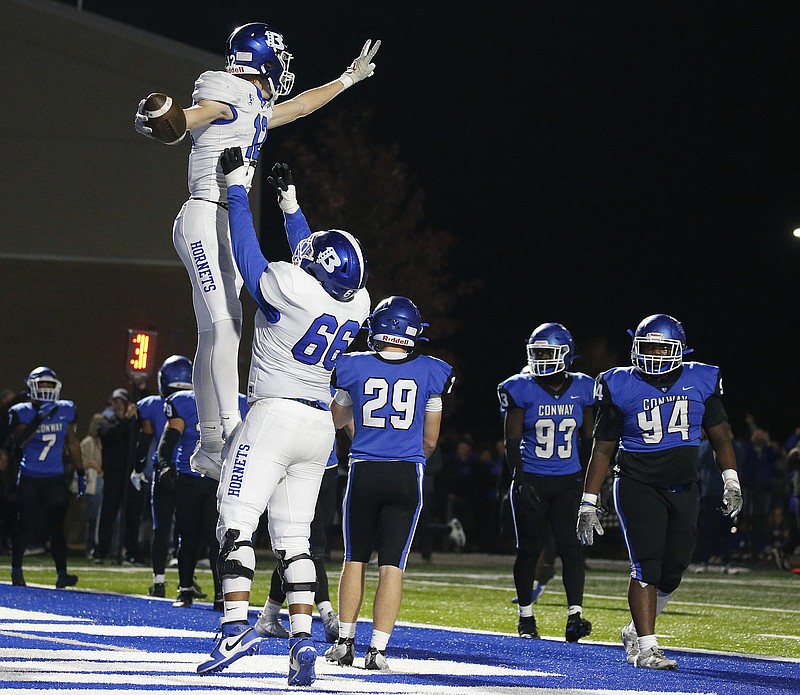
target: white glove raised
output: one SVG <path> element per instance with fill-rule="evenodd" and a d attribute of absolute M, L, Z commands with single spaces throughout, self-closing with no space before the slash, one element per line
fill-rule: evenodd
<path fill-rule="evenodd" d="M 130 475 L 130 480 L 133 486 L 137 491 L 141 491 L 143 481 L 144 483 L 148 482 L 145 477 L 144 471 L 140 473 L 133 470 Z"/>
<path fill-rule="evenodd" d="M 144 110 L 145 99 L 142 99 L 139 103 L 135 117 L 134 126 L 135 124 L 135 130 L 140 134 L 151 139 L 155 139 L 152 133 L 152 129 L 147 125 L 149 118 L 145 115 Z"/>
<path fill-rule="evenodd" d="M 371 47 L 372 39 L 366 41 L 362 49 L 360 54 L 339 78 L 345 89 L 362 80 L 373 75 L 376 66 L 372 61 L 381 44 L 379 39 Z"/>
<path fill-rule="evenodd" d="M 583 545 L 593 545 L 593 534 L 604 535 L 604 531 L 599 519 L 603 511 L 596 505 L 597 495 L 589 493 L 584 493 L 583 498 L 579 507 L 578 514 L 576 533 L 579 540 Z"/>
<path fill-rule="evenodd" d="M 736 518 L 741 511 L 743 506 L 743 498 L 737 472 L 731 469 L 726 469 L 722 471 L 722 476 L 724 481 L 723 502 L 723 514 L 732 518 Z"/>

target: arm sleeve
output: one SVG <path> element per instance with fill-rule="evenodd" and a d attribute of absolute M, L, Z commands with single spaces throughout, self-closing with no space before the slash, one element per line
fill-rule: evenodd
<path fill-rule="evenodd" d="M 177 430 L 173 428 L 166 428 L 163 433 L 158 448 L 158 462 L 157 467 L 160 469 L 171 466 L 174 451 L 181 437 L 181 433 Z"/>
<path fill-rule="evenodd" d="M 612 403 L 604 403 L 600 402 L 597 407 L 597 412 L 594 430 L 594 438 L 603 441 L 618 441 L 622 431 L 624 420 L 622 412 L 618 406 Z"/>
<path fill-rule="evenodd" d="M 228 188 L 229 220 L 233 255 L 243 279 L 244 283 L 257 305 L 270 321 L 277 320 L 278 314 L 277 310 L 268 303 L 262 294 L 259 284 L 260 279 L 268 265 L 267 259 L 262 254 L 256 235 L 246 192 L 243 186 L 235 185 Z"/>
<path fill-rule="evenodd" d="M 505 439 L 507 465 L 512 474 L 522 470 L 523 462 L 520 446 L 521 444 L 521 439 L 517 438 Z"/>
<path fill-rule="evenodd" d="M 134 465 L 136 473 L 142 473 L 146 467 L 149 450 L 153 438 L 153 434 L 140 431 L 138 437 L 135 463 Z"/>
<path fill-rule="evenodd" d="M 300 242 L 311 234 L 310 228 L 301 208 L 294 213 L 284 213 L 285 228 L 289 245 L 293 254 Z"/>
<path fill-rule="evenodd" d="M 727 414 L 721 399 L 716 395 L 712 395 L 707 398 L 705 402 L 705 411 L 703 417 L 702 425 L 705 430 L 712 428 L 728 420 Z"/>

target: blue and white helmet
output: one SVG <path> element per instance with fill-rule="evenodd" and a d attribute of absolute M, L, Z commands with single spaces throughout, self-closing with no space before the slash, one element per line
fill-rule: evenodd
<path fill-rule="evenodd" d="M 631 354 L 632 364 L 642 373 L 650 375 L 661 375 L 669 373 L 681 366 L 683 356 L 693 351 L 686 348 L 686 337 L 684 329 L 678 320 L 666 314 L 654 314 L 642 320 L 635 331 L 628 331 L 633 338 Z M 656 354 L 655 349 L 661 354 Z"/>
<path fill-rule="evenodd" d="M 28 388 L 28 393 L 31 399 L 35 401 L 46 402 L 53 402 L 57 401 L 60 395 L 62 384 L 53 370 L 47 367 L 42 366 L 34 369 L 27 377 L 25 381 Z"/>
<path fill-rule="evenodd" d="M 339 301 L 346 302 L 351 301 L 359 290 L 365 287 L 368 276 L 368 270 L 361 246 L 357 239 L 349 233 L 341 230 L 328 230 L 314 233 L 299 242 L 292 257 L 293 263 L 315 277 L 322 285 L 326 292 Z"/>
<path fill-rule="evenodd" d="M 572 335 L 562 324 L 550 322 L 542 324 L 535 328 L 526 344 L 529 370 L 534 377 L 550 376 L 566 370 L 570 367 L 575 355 L 575 348 Z"/>
<path fill-rule="evenodd" d="M 391 296 L 381 301 L 375 308 L 367 320 L 368 337 L 366 342 L 371 350 L 376 350 L 375 343 L 383 343 L 403 347 L 409 350 L 413 349 L 418 341 L 425 340 L 421 335 L 426 324 L 422 322 L 421 315 L 417 307 L 411 300 L 401 296 Z"/>
<path fill-rule="evenodd" d="M 295 76 L 288 67 L 293 56 L 286 49 L 282 33 L 266 24 L 257 22 L 244 25 L 235 29 L 229 37 L 226 44 L 226 71 L 231 74 L 252 74 L 264 76 L 270 83 L 273 99 L 289 94 L 294 84 Z"/>
<path fill-rule="evenodd" d="M 192 379 L 192 363 L 187 357 L 180 355 L 172 355 L 164 361 L 158 373 L 159 394 L 164 397 L 177 390 L 189 390 L 193 388 Z"/>

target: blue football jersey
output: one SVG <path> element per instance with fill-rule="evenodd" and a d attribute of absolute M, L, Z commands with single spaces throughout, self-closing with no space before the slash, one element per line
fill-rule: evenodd
<path fill-rule="evenodd" d="M 454 378 L 452 367 L 443 361 L 430 356 L 418 354 L 399 360 L 385 360 L 372 351 L 342 354 L 337 361 L 333 377 L 336 388 L 346 390 L 352 399 L 355 433 L 350 452 L 350 460 L 398 460 L 424 464 L 423 435 L 426 404 L 430 397 L 450 392 Z"/>
<path fill-rule="evenodd" d="M 149 420 L 153 429 L 153 450 L 151 458 L 154 465 L 157 463 L 157 451 L 160 440 L 166 424 L 166 417 L 164 411 L 164 399 L 159 395 L 154 395 L 140 399 L 137 403 L 137 408 L 139 415 L 141 421 Z"/>
<path fill-rule="evenodd" d="M 595 391 L 597 403 L 617 405 L 623 415 L 623 425 L 620 440 L 620 450 L 631 452 L 648 452 L 661 451 L 678 447 L 699 447 L 706 400 L 711 396 L 720 396 L 722 392 L 721 381 L 718 367 L 696 362 L 684 362 L 682 371 L 675 383 L 670 386 L 659 387 L 657 383 L 647 382 L 634 367 L 611 369 L 598 376 Z"/>
<path fill-rule="evenodd" d="M 74 403 L 68 400 L 57 400 L 53 412 L 42 420 L 31 439 L 23 445 L 19 472 L 19 476 L 36 477 L 48 477 L 64 474 L 63 450 L 69 427 L 76 419 L 76 411 Z M 9 409 L 9 423 L 12 428 L 19 424 L 28 425 L 33 421 L 39 411 L 33 403 L 18 403 Z M 48 403 L 41 406 L 46 413 L 50 407 Z"/>
<path fill-rule="evenodd" d="M 498 395 L 502 412 L 514 408 L 521 408 L 524 412 L 523 432 L 520 447 L 523 463 L 523 472 L 547 476 L 566 475 L 578 472 L 581 468 L 578 443 L 585 408 L 592 406 L 594 379 L 580 372 L 570 372 L 571 380 L 567 388 L 556 395 L 542 386 L 529 374 L 517 374 L 503 381 L 498 387 Z"/>
<path fill-rule="evenodd" d="M 173 393 L 164 400 L 165 421 L 174 418 L 181 418 L 184 422 L 184 430 L 176 448 L 176 452 L 173 458 L 177 469 L 180 473 L 198 476 L 198 474 L 191 470 L 189 460 L 200 438 L 199 419 L 194 391 L 184 390 Z M 239 401 L 240 414 L 243 419 L 248 412 L 248 408 L 245 395 L 239 394 Z"/>

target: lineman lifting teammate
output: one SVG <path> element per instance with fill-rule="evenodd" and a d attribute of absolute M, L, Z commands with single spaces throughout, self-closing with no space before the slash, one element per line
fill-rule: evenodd
<path fill-rule="evenodd" d="M 218 468 L 224 439 L 230 436 L 239 420 L 237 399 L 239 379 L 237 367 L 242 311 L 239 295 L 243 282 L 231 256 L 225 184 L 218 162 L 224 147 L 241 147 L 245 151 L 244 188 L 249 191 L 260 150 L 270 130 L 312 113 L 354 84 L 372 75 L 375 65 L 371 62 L 381 43 L 367 41 L 360 54 L 338 79 L 307 91 L 276 105 L 276 99 L 289 94 L 294 82 L 294 74 L 288 70 L 292 56 L 287 50 L 281 33 L 265 23 L 251 23 L 238 28 L 229 36 L 226 47 L 227 71 L 206 71 L 197 79 L 192 97 L 194 105 L 184 110 L 192 142 L 188 171 L 190 198 L 182 207 L 174 223 L 173 243 L 188 272 L 193 288 L 193 302 L 198 328 L 198 340 L 193 379 L 200 419 L 200 442 L 191 464 L 200 473 L 207 474 Z M 141 100 L 135 119 L 136 131 L 148 137 L 153 137 Z"/>
<path fill-rule="evenodd" d="M 715 453 L 724 482 L 724 512 L 734 518 L 742 508 L 742 497 L 726 412 L 721 402 L 722 384 L 718 366 L 682 361 L 687 353 L 685 331 L 679 321 L 665 314 L 655 314 L 644 319 L 632 334 L 632 367 L 611 369 L 596 377 L 595 395 L 598 408 L 593 447 L 578 517 L 577 532 L 583 544 L 592 545 L 594 532 L 603 534 L 597 500 L 618 444 L 612 495 L 629 554 L 631 571 L 627 594 L 632 620 L 621 632 L 627 662 L 641 668 L 676 669 L 677 662 L 663 655 L 655 635 L 655 621 L 678 586 L 694 552 L 699 505 L 698 470 L 700 431 L 702 426 Z"/>
<path fill-rule="evenodd" d="M 75 430 L 76 412 L 73 401 L 59 399 L 62 384 L 53 370 L 47 367 L 38 367 L 29 374 L 26 380 L 30 402 L 16 404 L 9 410 L 9 425 L 13 444 L 22 450 L 17 487 L 18 520 L 12 542 L 12 585 L 25 586 L 22 563 L 29 533 L 36 528 L 43 527 L 49 539 L 51 552 L 57 573 L 56 589 L 76 585 L 78 577 L 67 572 L 67 548 L 63 525 L 69 502 L 69 493 L 64 474 L 64 446 L 78 475 L 78 495 L 82 495 L 87 488 L 80 446 Z"/>
<path fill-rule="evenodd" d="M 581 491 L 580 434 L 587 442 L 591 436 L 592 419 L 591 415 L 593 380 L 584 373 L 568 371 L 575 356 L 574 341 L 569 331 L 560 323 L 543 323 L 534 330 L 527 342 L 528 370 L 507 379 L 498 386 L 500 405 L 505 414 L 504 422 L 506 458 L 513 475 L 510 497 L 517 543 L 517 554 L 513 570 L 519 611 L 518 634 L 524 638 L 539 638 L 532 606 L 537 562 L 552 533 L 563 567 L 563 579 L 568 605 L 565 640 L 575 642 L 591 633 L 591 623 L 581 616 L 585 576 L 583 551 L 575 536 L 574 522 Z"/>
<path fill-rule="evenodd" d="M 338 358 L 349 347 L 369 312 L 369 296 L 366 290 L 367 266 L 359 242 L 349 233 L 333 229 L 312 234 L 300 210 L 286 215 L 288 239 L 294 251 L 292 263 L 266 261 L 258 245 L 246 192 L 248 174 L 240 147 L 225 149 L 220 160 L 227 184 L 233 254 L 247 288 L 257 303 L 248 392 L 252 410 L 228 442 L 218 491 L 219 511 L 220 572 L 223 584 L 225 614 L 221 621 L 222 633 L 209 658 L 197 668 L 200 674 L 215 672 L 256 649 L 260 636 L 248 623 L 248 606 L 256 559 L 251 538 L 266 507 L 273 550 L 280 562 L 289 608 L 290 634 L 288 685 L 308 685 L 315 680 L 316 649 L 311 638 L 312 610 L 317 577 L 309 546 L 309 530 L 321 481 L 334 440 L 334 428 L 330 410 L 330 377 Z"/>
<path fill-rule="evenodd" d="M 373 550 L 378 552 L 379 577 L 373 608 L 373 632 L 363 665 L 369 670 L 388 670 L 385 651 L 400 609 L 403 575 L 422 506 L 422 487 L 425 463 L 437 444 L 442 416 L 442 394 L 450 392 L 454 378 L 451 366 L 439 359 L 412 352 L 422 338 L 423 323 L 417 307 L 406 297 L 392 296 L 379 303 L 368 320 L 368 351 L 343 355 L 337 364 L 333 381 L 337 391 L 332 408 L 336 427 L 352 431 L 349 472 L 343 506 L 344 563 L 339 588 L 339 640 L 326 651 L 326 660 L 341 665 L 353 665 L 356 622 L 363 599 L 365 571 Z"/>

